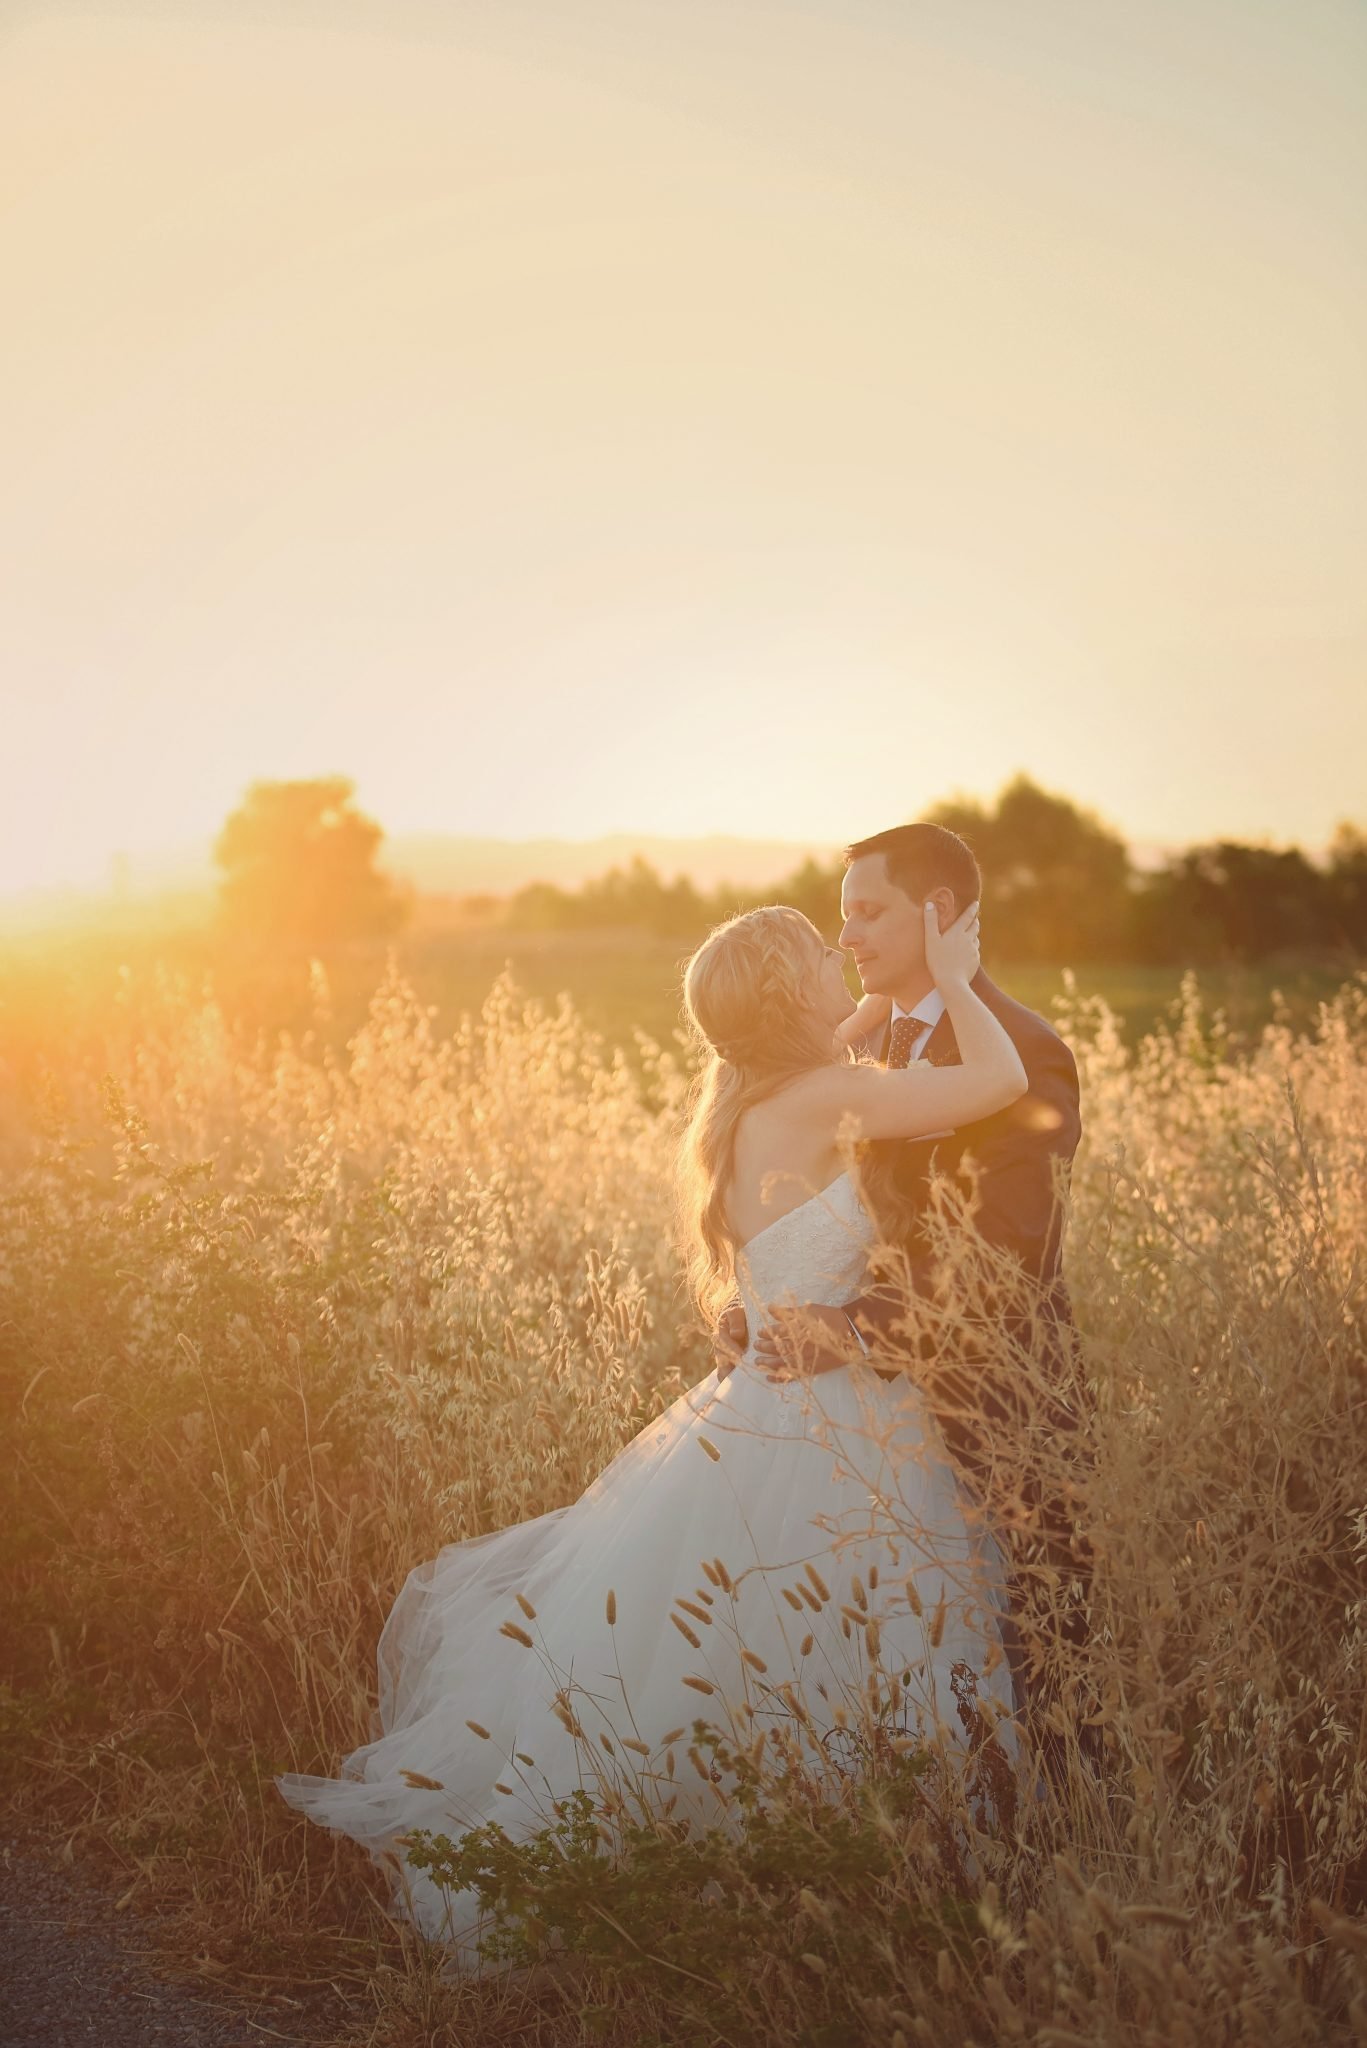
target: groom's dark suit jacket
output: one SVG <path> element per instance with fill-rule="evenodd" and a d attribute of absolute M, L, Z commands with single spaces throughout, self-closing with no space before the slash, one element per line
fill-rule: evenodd
<path fill-rule="evenodd" d="M 973 982 L 974 991 L 1000 1021 L 1015 1044 L 1027 1076 L 1027 1094 L 1005 1110 L 941 1138 L 894 1142 L 890 1154 L 897 1189 L 918 1210 L 924 1206 L 933 1176 L 944 1175 L 966 1193 L 969 1183 L 964 1164 L 970 1158 L 977 1170 L 975 1227 L 985 1241 L 1013 1255 L 1034 1287 L 1032 1307 L 1051 1324 L 1071 1326 L 1071 1311 L 1061 1269 L 1061 1212 L 1059 1198 L 1081 1135 L 1077 1067 L 1068 1046 L 1045 1020 L 1003 992 L 981 971 Z M 877 1290 L 849 1305 L 849 1313 L 869 1331 L 886 1332 L 902 1313 L 897 1299 Z M 915 1222 L 902 1247 L 908 1256 L 913 1289 L 933 1297 L 935 1261 Z M 936 1066 L 960 1064 L 960 1053 L 947 1012 L 936 1025 L 921 1057 Z M 891 1034 L 890 1025 L 876 1053 L 886 1063 Z"/>
<path fill-rule="evenodd" d="M 971 1226 L 988 1245 L 1007 1256 L 1009 1271 L 977 1321 L 928 1317 L 919 1339 L 908 1334 L 908 1303 L 901 1287 L 878 1286 L 845 1307 L 861 1331 L 895 1350 L 914 1344 L 924 1364 L 919 1376 L 957 1462 L 991 1494 L 991 1470 L 1002 1445 L 1025 1426 L 1011 1491 L 1018 1492 L 1033 1524 L 1011 1547 L 1020 1561 L 1042 1560 L 1074 1581 L 1074 1602 L 1084 1597 L 1089 1562 L 1075 1535 L 1069 1502 L 1031 1468 L 1030 1431 L 1070 1441 L 1085 1397 L 1077 1361 L 1072 1313 L 1061 1266 L 1062 1197 L 1080 1134 L 1079 1087 L 1074 1055 L 1048 1022 L 1006 994 L 980 971 L 973 989 L 1004 1026 L 1020 1055 L 1028 1080 L 1027 1093 L 1007 1109 L 943 1137 L 879 1147 L 911 1220 L 899 1246 L 906 1256 L 912 1291 L 934 1306 L 940 1281 L 932 1236 L 922 1223 L 937 1176 L 977 1203 Z M 933 1030 L 922 1057 L 939 1066 L 961 1062 L 952 1026 L 946 1014 Z M 1020 1390 L 1032 1375 L 1045 1380 L 1046 1400 L 1022 1405 Z M 1084 1633 L 1079 1610 L 1064 1632 L 1075 1638 Z M 891 1027 L 874 1051 L 886 1062 Z"/>

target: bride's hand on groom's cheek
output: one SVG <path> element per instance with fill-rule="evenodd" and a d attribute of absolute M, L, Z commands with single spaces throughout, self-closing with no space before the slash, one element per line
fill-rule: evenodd
<path fill-rule="evenodd" d="M 824 1305 L 810 1304 L 794 1309 L 773 1309 L 755 1341 L 755 1361 L 773 1385 L 833 1370 L 853 1362 L 861 1353 L 844 1310 Z"/>

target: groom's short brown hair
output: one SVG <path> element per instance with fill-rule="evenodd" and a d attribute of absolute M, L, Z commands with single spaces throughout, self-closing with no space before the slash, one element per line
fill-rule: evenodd
<path fill-rule="evenodd" d="M 868 855 L 883 854 L 890 880 L 914 899 L 924 899 L 934 888 L 947 887 L 953 892 L 959 912 L 981 897 L 981 875 L 977 861 L 967 842 L 948 828 L 927 822 L 914 822 L 881 832 L 848 845 L 844 856 L 846 866 Z"/>

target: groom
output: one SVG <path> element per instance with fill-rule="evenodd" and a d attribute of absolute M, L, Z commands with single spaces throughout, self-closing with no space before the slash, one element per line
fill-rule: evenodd
<path fill-rule="evenodd" d="M 1059 1590 L 1045 1602 L 1053 1625 L 1075 1644 L 1085 1639 L 1086 1555 L 1075 1535 L 1066 1486 L 1032 1468 L 1030 1432 L 1043 1428 L 1052 1447 L 1070 1441 L 1080 1404 L 1072 1315 L 1061 1267 L 1061 1203 L 1080 1132 L 1078 1074 L 1070 1049 L 1047 1022 L 1002 991 L 980 971 L 972 986 L 1014 1041 L 1027 1074 L 1028 1093 L 1004 1112 L 937 1137 L 864 1147 L 863 1177 L 881 1212 L 895 1218 L 890 1232 L 904 1260 L 895 1285 L 888 1278 L 842 1309 L 815 1305 L 776 1314 L 756 1340 L 755 1361 L 777 1379 L 844 1366 L 865 1352 L 888 1378 L 920 1358 L 918 1374 L 956 1460 L 1000 1516 L 1002 1447 L 1016 1437 L 1016 1467 L 1008 1488 L 1014 1606 L 1030 1637 L 1031 1592 L 1042 1580 Z M 892 1015 L 879 1043 L 864 1050 L 887 1066 L 959 1063 L 952 1025 L 925 961 L 923 904 L 934 901 L 942 930 L 982 894 L 979 867 L 967 843 L 946 828 L 923 822 L 897 827 L 857 842 L 846 851 L 840 940 L 858 968 L 865 993 L 892 998 Z M 960 1249 L 989 1271 L 987 1316 L 958 1313 L 947 1299 L 944 1218 L 969 1237 Z M 718 1333 L 719 1368 L 724 1376 L 746 1341 L 743 1310 L 732 1308 Z M 1018 1685 L 1042 1710 L 1048 1703 L 1013 1655 Z"/>

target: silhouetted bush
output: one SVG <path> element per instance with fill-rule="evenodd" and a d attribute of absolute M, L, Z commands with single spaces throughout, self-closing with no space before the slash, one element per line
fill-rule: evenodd
<path fill-rule="evenodd" d="M 307 780 L 254 783 L 224 826 L 215 845 L 214 858 L 224 875 L 218 909 L 223 929 L 259 942 L 311 947 L 395 932 L 410 908 L 407 894 L 373 865 L 383 829 L 353 807 L 354 783 L 342 776 Z"/>

